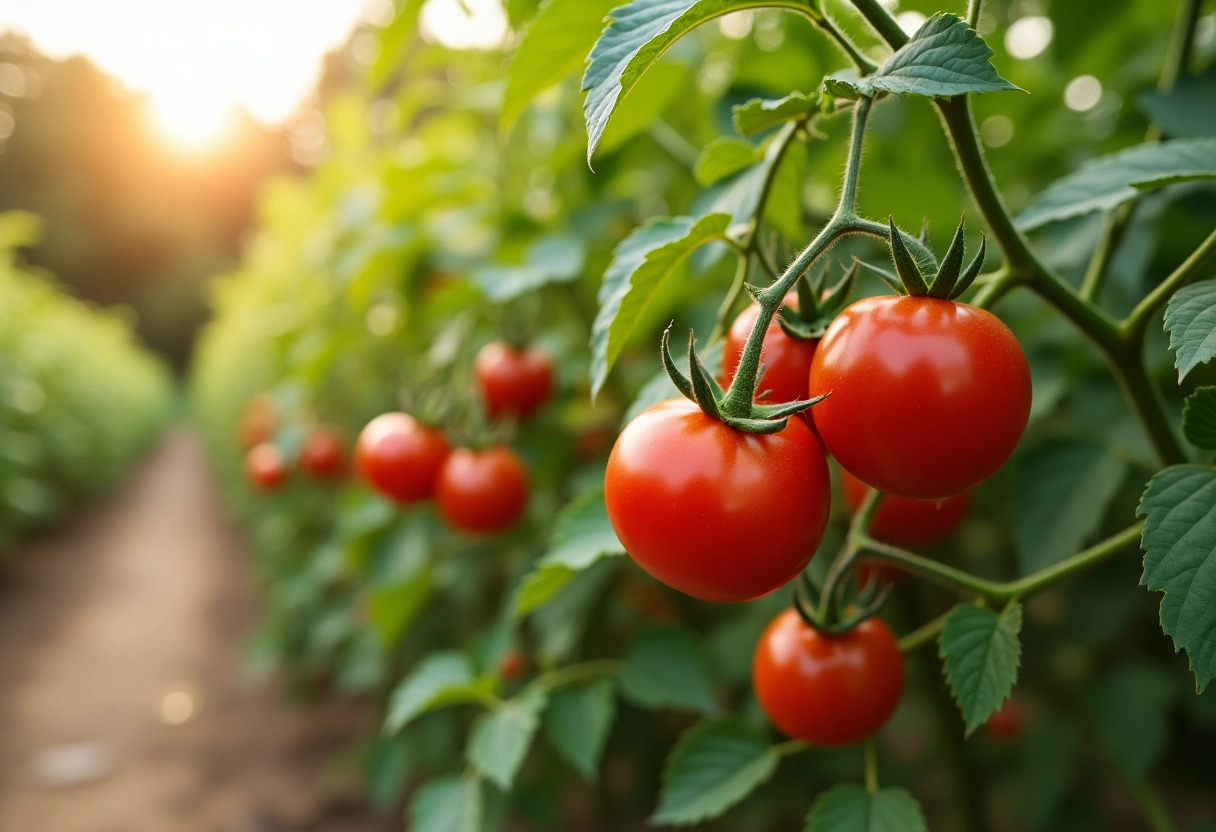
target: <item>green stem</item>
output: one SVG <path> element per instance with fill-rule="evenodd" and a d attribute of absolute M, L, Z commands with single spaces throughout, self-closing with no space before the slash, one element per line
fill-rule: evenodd
<path fill-rule="evenodd" d="M 1159 793 L 1152 785 L 1145 781 L 1128 780 L 1127 784 L 1129 792 L 1138 805 L 1150 829 L 1154 832 L 1177 832 L 1177 828 L 1169 814 Z"/>
<path fill-rule="evenodd" d="M 1095 302 L 1108 271 L 1108 266 L 1112 255 L 1121 241 L 1135 203 L 1126 203 L 1106 218 L 1101 238 L 1091 257 L 1079 291 L 1080 298 L 1091 303 Z"/>
<path fill-rule="evenodd" d="M 836 215 L 855 216 L 857 188 L 860 175 L 864 133 L 869 113 L 873 102 L 868 98 L 861 98 L 854 109 L 853 126 L 846 164 L 843 187 Z"/>
<path fill-rule="evenodd" d="M 810 750 L 814 747 L 801 740 L 789 740 L 772 747 L 773 752 L 781 757 L 788 756 Z"/>
<path fill-rule="evenodd" d="M 864 56 L 859 49 L 835 24 L 826 13 L 815 19 L 815 23 L 828 34 L 831 39 L 835 42 L 855 66 L 861 75 L 868 75 L 873 73 L 878 69 L 877 65 Z"/>
<path fill-rule="evenodd" d="M 557 668 L 538 675 L 532 684 L 547 690 L 552 690 L 563 686 L 599 676 L 612 675 L 620 672 L 624 665 L 623 660 L 613 659 L 602 659 L 589 661 Z"/>
<path fill-rule="evenodd" d="M 733 317 L 735 307 L 743 291 L 750 262 L 750 258 L 746 256 L 739 256 L 734 277 L 726 295 L 718 310 L 714 327 L 707 342 L 711 344 L 724 336 Z"/>
<path fill-rule="evenodd" d="M 866 533 L 884 496 L 881 492 L 871 488 L 867 492 L 860 506 L 852 518 L 844 544 L 831 565 L 825 577 L 821 593 L 819 608 L 826 621 L 835 623 L 836 617 L 835 605 L 838 587 L 862 550 L 862 543 L 866 538 Z"/>
<path fill-rule="evenodd" d="M 969 0 L 966 18 L 969 26 L 977 30 L 982 11 L 983 0 Z"/>
<path fill-rule="evenodd" d="M 1188 75 L 1195 43 L 1195 34 L 1202 6 L 1202 0 L 1183 0 L 1182 8 L 1176 21 L 1169 48 L 1158 85 L 1159 89 L 1166 92 L 1170 91 L 1180 79 Z"/>
<path fill-rule="evenodd" d="M 909 653 L 928 643 L 934 641 L 944 628 L 947 615 L 942 615 L 930 621 L 913 631 L 900 638 L 898 644 L 901 653 Z"/>
<path fill-rule="evenodd" d="M 1002 269 L 976 293 L 970 304 L 978 308 L 988 309 L 1007 293 L 1021 284 L 1020 278 L 1017 273 Z"/>
<path fill-rule="evenodd" d="M 888 44 L 893 49 L 898 49 L 908 42 L 909 38 L 896 21 L 882 4 L 877 0 L 852 0 L 853 4 L 875 30 Z"/>
<path fill-rule="evenodd" d="M 863 744 L 864 783 L 867 793 L 873 795 L 877 793 L 879 788 L 877 746 L 874 737 L 868 737 Z"/>
<path fill-rule="evenodd" d="M 1144 333 L 1150 320 L 1157 311 L 1178 289 L 1199 276 L 1208 259 L 1216 252 L 1216 229 L 1191 254 L 1191 255 L 1137 305 L 1119 327 L 1120 333 L 1125 343 L 1137 347 L 1142 343 Z"/>

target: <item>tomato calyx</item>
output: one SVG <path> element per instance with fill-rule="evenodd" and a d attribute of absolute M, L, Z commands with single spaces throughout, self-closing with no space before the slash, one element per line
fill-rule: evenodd
<path fill-rule="evenodd" d="M 896 228 L 893 219 L 889 215 L 890 247 L 896 274 L 870 264 L 862 263 L 898 293 L 918 297 L 927 297 L 948 300 L 956 299 L 969 289 L 981 270 L 986 256 L 986 237 L 982 234 L 979 252 L 964 269 L 963 264 L 965 250 L 964 239 L 965 223 L 961 220 L 950 245 L 946 253 L 932 278 L 928 278 L 914 259 Z"/>
<path fill-rule="evenodd" d="M 804 341 L 815 341 L 823 336 L 835 315 L 844 308 L 853 290 L 859 270 L 856 260 L 835 285 L 827 287 L 827 278 L 831 265 L 826 266 L 817 279 L 800 279 L 796 285 L 798 308 L 784 305 L 779 309 L 778 324 L 784 333 L 794 339 Z M 749 286 L 753 299 L 759 301 L 756 291 Z"/>
<path fill-rule="evenodd" d="M 888 582 L 872 581 L 859 583 L 855 575 L 837 583 L 825 592 L 821 592 L 812 581 L 808 573 L 803 572 L 793 592 L 793 608 L 808 625 L 820 632 L 832 635 L 842 635 L 849 632 L 868 619 L 880 614 L 890 596 L 893 587 Z M 816 597 L 822 597 L 819 603 L 812 601 Z"/>

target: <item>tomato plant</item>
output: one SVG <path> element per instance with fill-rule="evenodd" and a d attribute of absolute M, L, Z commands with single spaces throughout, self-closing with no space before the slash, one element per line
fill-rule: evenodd
<path fill-rule="evenodd" d="M 513 450 L 500 445 L 481 450 L 458 448 L 451 452 L 441 467 L 436 480 L 435 497 L 440 514 L 455 528 L 472 533 L 489 533 L 501 531 L 511 526 L 520 518 L 526 507 L 529 489 L 526 465 Z"/>
<path fill-rule="evenodd" d="M 406 503 L 427 499 L 434 494 L 441 470 L 451 451 L 451 446 L 441 431 L 423 424 L 407 413 L 391 412 L 379 415 L 364 427 L 357 440 L 355 454 L 358 469 L 367 482 L 379 492 L 396 501 Z"/>
<path fill-rule="evenodd" d="M 534 347 L 519 349 L 505 342 L 497 341 L 488 344 L 479 351 L 474 362 L 474 375 L 488 414 L 492 417 L 513 416 L 523 419 L 530 417 L 550 398 L 554 382 L 552 361 L 545 353 Z"/>

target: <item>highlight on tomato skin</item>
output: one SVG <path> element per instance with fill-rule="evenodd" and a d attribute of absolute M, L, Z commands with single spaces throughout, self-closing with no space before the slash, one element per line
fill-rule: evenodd
<path fill-rule="evenodd" d="M 255 489 L 268 492 L 278 490 L 286 483 L 288 474 L 286 464 L 278 447 L 269 443 L 262 443 L 251 448 L 246 455 L 245 467 L 247 480 Z"/>
<path fill-rule="evenodd" d="M 355 450 L 356 467 L 366 483 L 380 494 L 401 504 L 408 504 L 428 499 L 433 495 L 440 469 L 451 452 L 451 446 L 441 430 L 424 425 L 412 416 L 401 412 L 389 412 L 377 416 L 366 425 L 358 437 Z"/>
<path fill-rule="evenodd" d="M 946 539 L 961 525 L 971 506 L 970 491 L 955 496 L 938 500 L 917 500 L 891 495 L 883 497 L 870 523 L 869 534 L 876 540 L 900 547 L 913 547 L 928 546 Z M 851 514 L 857 512 L 870 488 L 847 471 L 842 471 L 842 482 L 845 501 Z"/>
<path fill-rule="evenodd" d="M 487 343 L 478 353 L 473 364 L 474 377 L 488 415 L 492 418 L 511 416 L 526 420 L 541 409 L 551 396 L 554 384 L 554 368 L 552 359 L 544 352 L 534 347 L 519 349 L 503 341 Z"/>
<path fill-rule="evenodd" d="M 757 386 L 756 401 L 778 403 L 805 400 L 809 397 L 809 373 L 818 341 L 805 341 L 792 338 L 782 328 L 775 317 L 765 332 L 761 356 L 763 375 Z M 743 353 L 745 345 L 760 312 L 759 303 L 752 303 L 734 319 L 724 339 L 722 363 L 724 381 L 727 386 L 733 380 Z M 796 309 L 798 305 L 797 293 L 789 293 L 783 303 Z"/>

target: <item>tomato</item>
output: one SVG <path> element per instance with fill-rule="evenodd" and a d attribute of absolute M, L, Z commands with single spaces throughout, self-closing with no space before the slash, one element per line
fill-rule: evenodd
<path fill-rule="evenodd" d="M 884 496 L 871 521 L 869 532 L 874 539 L 902 547 L 927 546 L 946 538 L 960 525 L 970 508 L 971 498 L 969 493 L 965 493 L 939 500 L 917 500 L 891 495 Z M 843 474 L 843 488 L 845 500 L 851 512 L 857 512 L 867 493 L 869 487 L 845 470 Z"/>
<path fill-rule="evenodd" d="M 267 443 L 261 443 L 249 450 L 246 456 L 245 465 L 247 480 L 253 487 L 263 491 L 272 491 L 282 487 L 287 478 L 287 469 L 281 453 L 275 445 Z"/>
<path fill-rule="evenodd" d="M 531 416 L 545 404 L 552 392 L 554 371 L 552 360 L 544 353 L 534 348 L 519 350 L 504 342 L 490 342 L 481 349 L 475 359 L 473 369 L 476 382 L 490 417 L 514 416 L 522 419 Z"/>
<path fill-rule="evenodd" d="M 904 663 L 894 635 L 882 620 L 872 616 L 844 635 L 831 635 L 819 632 L 804 621 L 796 610 L 790 609 L 777 616 L 762 635 L 753 658 L 753 685 L 760 704 L 772 723 L 785 734 L 817 746 L 844 746 L 864 740 L 878 731 L 897 707 L 904 687 Z"/>
<path fill-rule="evenodd" d="M 917 499 L 941 499 L 965 492 L 994 475 L 1011 456 L 1027 423 L 1031 400 L 1029 365 L 1015 336 L 999 319 L 984 310 L 947 300 L 905 296 L 885 296 L 863 299 L 846 308 L 832 323 L 816 350 L 810 374 L 810 395 L 831 394 L 812 409 L 812 417 L 826 448 L 844 468 L 864 482 L 887 493 Z"/>
<path fill-rule="evenodd" d="M 500 677 L 507 680 L 514 680 L 520 678 L 527 668 L 527 660 L 519 649 L 511 648 L 504 653 L 498 663 L 497 672 Z"/>
<path fill-rule="evenodd" d="M 366 482 L 378 492 L 400 503 L 408 503 L 427 499 L 434 494 L 439 471 L 452 449 L 441 431 L 424 425 L 409 415 L 401 412 L 390 412 L 378 416 L 366 425 L 357 441 L 355 453 L 357 467 Z"/>
<path fill-rule="evenodd" d="M 514 451 L 501 445 L 481 451 L 464 448 L 453 451 L 440 470 L 436 487 L 436 500 L 440 513 L 453 528 L 475 533 L 490 533 L 504 530 L 516 522 L 526 506 L 529 488 L 528 476 L 524 463 Z"/>
<path fill-rule="evenodd" d="M 1011 742 L 1017 739 L 1022 733 L 1024 722 L 1024 716 L 1021 706 L 1013 699 L 1009 699 L 1002 706 L 990 716 L 984 726 L 984 731 L 993 739 L 999 742 Z"/>
<path fill-rule="evenodd" d="M 239 429 L 241 446 L 248 450 L 258 445 L 270 442 L 273 437 L 275 426 L 275 409 L 273 400 L 264 393 L 251 398 L 246 404 L 242 414 Z"/>
<path fill-rule="evenodd" d="M 786 335 L 775 316 L 765 333 L 761 355 L 764 373 L 757 387 L 757 401 L 780 403 L 808 399 L 809 373 L 817 342 L 799 340 Z M 753 303 L 741 312 L 732 324 L 725 338 L 723 352 L 723 368 L 727 384 L 733 380 L 748 337 L 754 326 L 760 311 L 759 303 Z M 797 294 L 792 292 L 783 300 L 786 306 L 797 308 Z"/>
<path fill-rule="evenodd" d="M 807 565 L 824 534 L 830 509 L 830 484 L 823 448 L 802 419 L 792 419 L 776 434 L 758 435 L 738 431 L 703 413 L 694 402 L 677 397 L 657 404 L 633 419 L 619 436 L 610 454 L 605 477 L 605 500 L 610 521 L 624 548 L 647 573 L 677 590 L 704 600 L 736 602 L 758 598 L 784 586 Z"/>
<path fill-rule="evenodd" d="M 320 427 L 313 430 L 306 438 L 301 449 L 300 464 L 305 472 L 317 479 L 335 479 L 341 477 L 346 471 L 345 446 L 343 435 L 334 428 Z"/>

